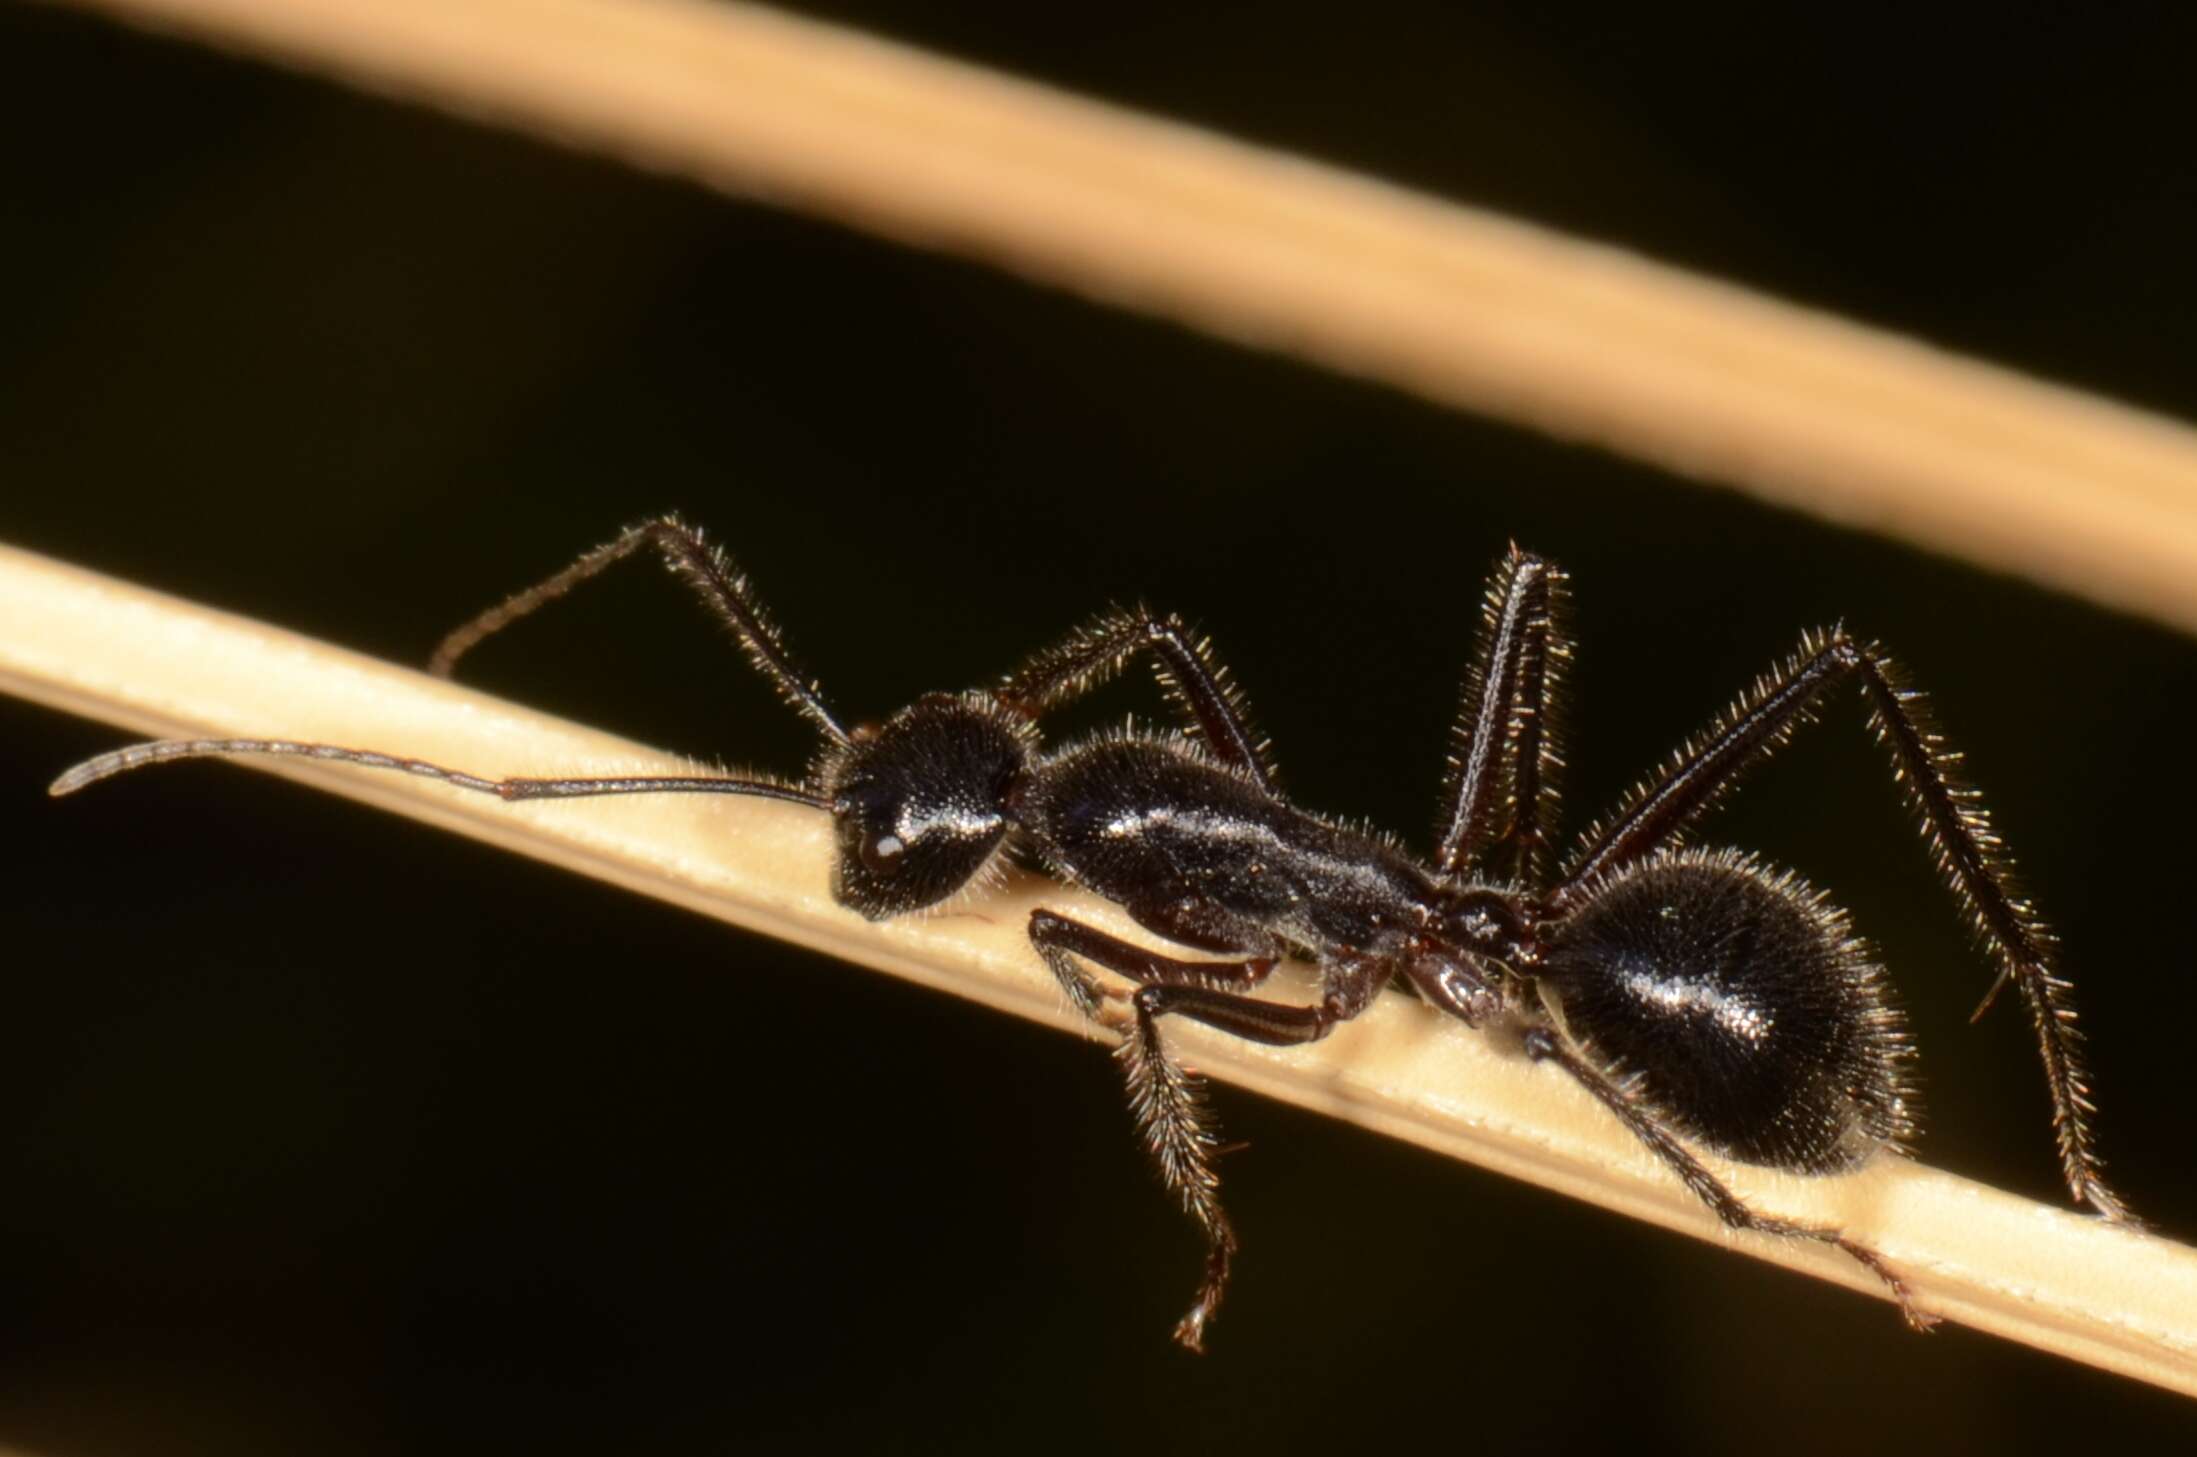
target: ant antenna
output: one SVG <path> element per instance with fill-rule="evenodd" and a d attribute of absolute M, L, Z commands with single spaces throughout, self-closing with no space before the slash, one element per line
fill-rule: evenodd
<path fill-rule="evenodd" d="M 238 739 L 203 739 L 144 743 L 103 754 L 72 767 L 49 785 L 49 795 L 60 798 L 123 772 L 180 759 L 237 756 L 300 757 L 403 772 L 511 801 L 650 793 L 722 793 L 780 800 L 828 810 L 829 798 L 800 788 L 765 780 L 710 776 L 635 776 L 588 778 L 487 778 L 420 760 L 325 744 L 286 740 Z"/>

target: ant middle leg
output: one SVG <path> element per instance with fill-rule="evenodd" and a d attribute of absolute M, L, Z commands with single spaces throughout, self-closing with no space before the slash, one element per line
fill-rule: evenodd
<path fill-rule="evenodd" d="M 1194 900 L 1165 909 L 1128 907 L 1138 920 L 1152 929 L 1215 951 L 1253 949 L 1256 955 L 1232 961 L 1192 960 L 1168 956 L 1043 909 L 1031 913 L 1030 938 L 1076 1004 L 1092 1016 L 1103 997 L 1096 983 L 1073 960 L 1086 959 L 1139 984 L 1132 1000 L 1139 1032 L 1149 1031 L 1154 1051 L 1158 1051 L 1156 1019 L 1175 1014 L 1245 1039 L 1279 1047 L 1321 1040 L 1338 1024 L 1360 1015 L 1391 977 L 1391 968 L 1370 958 L 1339 959 L 1324 968 L 1321 1001 L 1308 1005 L 1271 1002 L 1245 994 L 1263 983 L 1279 963 L 1285 947 L 1269 933 L 1250 931 L 1228 945 L 1198 911 Z"/>
<path fill-rule="evenodd" d="M 1031 941 L 1078 1010 L 1099 1021 L 1105 998 L 1099 985 L 1076 961 L 1089 960 L 1140 985 L 1196 985 L 1250 989 L 1260 985 L 1280 962 L 1280 947 L 1262 947 L 1260 954 L 1234 961 L 1198 961 L 1168 957 L 1049 911 L 1033 911 L 1028 927 Z M 1197 948 L 1219 952 L 1240 951 L 1246 948 L 1171 936 Z M 1153 926 L 1162 936 L 1169 931 Z"/>
<path fill-rule="evenodd" d="M 1186 1180 L 1195 1180 L 1218 1226 L 1208 1225 L 1210 1261 L 1195 1304 L 1176 1326 L 1175 1339 L 1191 1349 L 1202 1350 L 1202 1334 L 1224 1292 L 1235 1237 L 1218 1205 L 1218 1178 L 1210 1166 L 1217 1136 L 1204 1112 L 1201 1086 L 1167 1056 L 1157 1025 L 1162 1016 L 1179 1015 L 1247 1040 L 1280 1047 L 1315 1042 L 1364 1010 L 1388 977 L 1371 962 L 1356 962 L 1329 974 L 1321 1002 L 1308 1006 L 1273 1003 L 1199 982 L 1146 983 L 1133 995 L 1134 1026 L 1121 1051 L 1130 1086 L 1132 1108 L 1142 1127 L 1153 1128 L 1146 1109 L 1170 1097 L 1184 1097 L 1190 1114 L 1202 1120 L 1194 1129 L 1194 1166 L 1170 1168 L 1168 1149 L 1155 1142 L 1152 1149 L 1170 1186 L 1184 1189 Z M 1186 1204 L 1202 1224 L 1209 1217 L 1186 1197 Z"/>
<path fill-rule="evenodd" d="M 1876 1251 L 1850 1238 L 1837 1228 L 1802 1223 L 1757 1213 L 1713 1175 L 1684 1145 L 1608 1076 L 1569 1048 L 1551 1028 L 1535 1027 L 1524 1033 L 1523 1047 L 1530 1059 L 1555 1063 L 1593 1095 L 1731 1229 L 1815 1241 L 1833 1245 L 1868 1270 L 1888 1288 L 1909 1328 L 1924 1332 L 1938 1324 L 1940 1318 L 1916 1307 L 1908 1284 Z"/>
<path fill-rule="evenodd" d="M 1235 961 L 1199 961 L 1170 957 L 1051 912 L 1037 911 L 1031 916 L 1031 939 L 1072 997 L 1089 1012 L 1098 1005 L 1098 988 L 1074 960 L 1081 957 L 1140 984 L 1132 1000 L 1132 1020 L 1117 1054 L 1127 1080 L 1132 1114 L 1162 1179 L 1207 1237 L 1207 1261 L 1195 1301 L 1173 1332 L 1177 1341 L 1192 1350 L 1203 1350 L 1203 1334 L 1225 1291 L 1237 1238 L 1220 1202 L 1213 1158 L 1220 1141 L 1204 1098 L 1202 1081 L 1168 1054 L 1157 1023 L 1173 1013 L 1261 1043 L 1285 1045 L 1313 1041 L 1364 1009 L 1387 978 L 1365 962 L 1331 975 L 1322 1003 L 1307 1007 L 1271 1003 L 1243 994 L 1269 978 L 1284 949 L 1272 937 L 1253 932 L 1260 954 Z M 1167 935 L 1170 928 L 1216 950 L 1228 949 L 1219 926 L 1193 902 L 1165 908 L 1131 908 L 1140 921 Z"/>
<path fill-rule="evenodd" d="M 1436 865 L 1444 874 L 1538 883 L 1553 843 L 1562 755 L 1554 722 L 1573 648 L 1567 628 L 1566 575 L 1553 562 L 1513 547 L 1491 580 L 1484 603 L 1482 629 L 1454 721 L 1437 831 Z"/>
<path fill-rule="evenodd" d="M 1142 1001 L 1143 994 L 1165 986 L 1212 985 L 1218 981 L 1248 988 L 1260 984 L 1278 964 L 1278 955 L 1264 955 L 1231 962 L 1200 962 L 1168 957 L 1057 914 L 1040 910 L 1031 914 L 1029 937 L 1072 1000 L 1086 1016 L 1098 1021 L 1103 1002 L 1100 987 L 1076 961 L 1088 960 L 1141 984 L 1132 1020 L 1116 1053 L 1126 1079 L 1133 1120 L 1165 1187 L 1175 1195 L 1206 1238 L 1206 1259 L 1195 1301 L 1174 1329 L 1175 1340 L 1194 1352 L 1203 1350 L 1203 1333 L 1224 1295 L 1237 1240 L 1219 1197 L 1219 1179 L 1211 1161 L 1220 1139 L 1206 1104 L 1201 1079 L 1168 1056 L 1152 1012 Z"/>

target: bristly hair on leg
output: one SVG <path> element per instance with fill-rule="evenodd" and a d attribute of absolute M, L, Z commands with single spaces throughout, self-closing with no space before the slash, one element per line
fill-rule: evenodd
<path fill-rule="evenodd" d="M 1219 1179 L 1210 1162 L 1219 1144 L 1206 1110 L 1203 1079 L 1176 1063 L 1165 1050 L 1154 1017 L 1140 1005 L 1136 1009 L 1134 1025 L 1115 1052 L 1128 1084 L 1131 1110 L 1142 1140 L 1163 1181 L 1205 1233 L 1209 1252 L 1196 1301 L 1175 1327 L 1175 1339 L 1191 1351 L 1202 1352 L 1204 1331 L 1224 1292 L 1237 1239 L 1218 1198 Z"/>
<path fill-rule="evenodd" d="M 1269 794 L 1278 792 L 1268 741 L 1253 728 L 1245 695 L 1212 651 L 1210 639 L 1193 633 L 1177 615 L 1156 613 L 1141 604 L 1107 611 L 1034 656 L 1004 678 L 996 695 L 1000 702 L 1034 718 L 1108 683 L 1138 657 L 1149 654 L 1156 679 L 1193 739 L 1221 761 L 1249 773 Z"/>
<path fill-rule="evenodd" d="M 1625 858 L 1626 832 L 1634 823 L 1649 818 L 1675 786 L 1684 785 L 1694 796 L 1656 832 L 1656 849 L 1676 848 L 1686 843 L 1694 824 L 1724 802 L 1744 781 L 1744 777 L 1819 717 L 1822 681 L 1836 674 L 1835 664 L 1826 672 L 1826 654 L 1833 643 L 1846 641 L 1842 627 L 1804 633 L 1798 649 L 1769 671 L 1759 675 L 1722 712 L 1680 742 L 1658 769 L 1635 784 L 1620 800 L 1615 811 L 1593 824 L 1576 839 L 1557 879 L 1564 885 L 1585 882 L 1615 859 Z M 1698 772 L 1711 754 L 1727 761 L 1705 776 Z M 1759 733 L 1734 735 L 1751 723 L 1761 725 Z"/>
<path fill-rule="evenodd" d="M 1537 885 L 1543 882 L 1559 816 L 1564 762 L 1558 711 L 1564 699 L 1573 646 L 1569 631 L 1568 577 L 1558 566 L 1513 544 L 1493 575 L 1483 599 L 1482 623 L 1476 650 L 1468 668 L 1452 730 L 1436 828 L 1436 864 L 1445 874 Z"/>
<path fill-rule="evenodd" d="M 675 515 L 669 514 L 629 527 L 614 540 L 588 552 L 560 571 L 485 611 L 447 635 L 430 659 L 428 671 L 438 677 L 450 677 L 459 659 L 485 639 L 560 597 L 643 547 L 654 547 L 674 577 L 688 585 L 712 613 L 728 628 L 753 667 L 770 681 L 783 700 L 835 744 L 846 744 L 849 736 L 825 702 L 818 682 L 801 667 L 786 646 L 783 635 L 744 575 L 722 549 Z"/>
<path fill-rule="evenodd" d="M 1938 732 L 1920 692 L 1909 687 L 1881 648 L 1857 642 L 1841 628 L 1804 635 L 1800 653 L 1754 685 L 1627 799 L 1619 813 L 1584 836 L 1561 881 L 1547 896 L 1552 909 L 1575 908 L 1604 874 L 1683 844 L 1691 829 L 1741 778 L 1813 718 L 1832 687 L 1857 678 L 1875 738 L 1890 752 L 1893 777 L 1918 817 L 1926 850 L 1996 969 L 1986 1004 L 2009 980 L 2019 984 L 2028 1003 L 2054 1110 L 2055 1138 L 2064 1176 L 2075 1198 L 2115 1221 L 2133 1222 L 2126 1204 L 2106 1184 L 2090 1125 L 2093 1108 L 2070 987 L 2054 965 L 2055 938 L 2019 890 L 2014 864 L 1977 793 L 1958 776 L 1959 758 Z"/>
<path fill-rule="evenodd" d="M 2115 1222 L 2136 1223 L 2126 1204 L 2105 1182 L 2089 1119 L 2095 1114 L 2070 982 L 2056 969 L 2057 938 L 2022 890 L 2017 869 L 1978 792 L 1959 776 L 1960 754 L 1949 747 L 1922 692 L 1909 685 L 1894 660 L 1874 643 L 1850 646 L 1868 707 L 1871 732 L 1892 756 L 1894 777 L 1904 791 L 1931 862 L 1963 913 L 1973 935 L 1996 966 L 1996 976 L 1971 1018 L 1980 1018 L 2010 980 L 2019 987 L 2030 1013 L 2053 1102 L 2055 1138 L 2064 1176 L 2074 1197 Z"/>

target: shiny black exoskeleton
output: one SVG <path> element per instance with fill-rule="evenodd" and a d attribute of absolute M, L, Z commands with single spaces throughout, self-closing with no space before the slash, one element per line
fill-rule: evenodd
<path fill-rule="evenodd" d="M 643 523 L 449 636 L 430 665 L 445 674 L 472 645 L 637 550 L 653 547 L 726 623 L 752 661 L 824 736 L 824 751 L 804 784 L 726 776 L 495 780 L 371 751 L 281 740 L 205 740 L 133 746 L 77 766 L 54 784 L 58 794 L 143 763 L 219 754 L 307 755 L 421 774 L 512 800 L 652 792 L 730 793 L 793 800 L 830 813 L 837 847 L 833 892 L 851 909 L 876 920 L 940 905 L 1017 851 L 1126 910 L 1141 925 L 1207 959 L 1168 956 L 1047 910 L 1032 914 L 1031 940 L 1079 1009 L 1100 1018 L 1106 993 L 1088 963 L 1136 983 L 1121 1055 L 1138 1124 L 1166 1182 L 1205 1232 L 1209 1255 L 1197 1300 L 1175 1334 L 1195 1350 L 1224 1290 L 1235 1242 L 1210 1159 L 1218 1141 L 1191 1077 L 1167 1055 L 1159 1021 L 1174 1014 L 1266 1044 L 1309 1043 L 1361 1012 L 1394 979 L 1468 1024 L 1506 1023 L 1532 1059 L 1554 1063 L 1606 1106 L 1731 1227 L 1834 1243 L 1885 1280 L 1914 1324 L 1927 1324 L 1893 1270 L 1839 1230 L 1759 1216 L 1704 1167 L 1691 1146 L 1798 1173 L 1838 1171 L 1913 1135 L 1910 1049 L 1880 972 L 1825 896 L 1743 854 L 1684 846 L 1702 815 L 1805 721 L 1835 684 L 1857 682 L 1941 873 L 1998 969 L 1992 995 L 2012 980 L 2029 1004 L 2048 1080 L 2063 1169 L 2076 1199 L 2125 1219 L 2094 1152 L 2068 985 L 2053 968 L 2051 935 L 2013 887 L 2011 865 L 1974 794 L 1953 777 L 1954 760 L 1882 653 L 1839 632 L 1810 636 L 1556 863 L 1552 855 L 1560 758 L 1552 725 L 1572 648 L 1563 626 L 1564 576 L 1548 561 L 1514 550 L 1493 580 L 1454 738 L 1433 857 L 1421 860 L 1385 837 L 1319 817 L 1284 798 L 1226 674 L 1178 622 L 1139 610 L 1111 613 L 1036 656 L 992 690 L 927 696 L 878 724 L 845 729 L 789 653 L 743 577 L 692 528 L 671 518 Z M 1038 719 L 1146 656 L 1185 723 L 1179 734 L 1124 729 L 1054 751 L 1039 743 Z M 1291 1006 L 1251 994 L 1292 953 L 1319 968 L 1319 1000 Z"/>
<path fill-rule="evenodd" d="M 1911 1052 L 1878 970 L 1822 895 L 1731 852 L 1680 851 L 1641 863 L 1606 883 L 1553 935 L 1535 972 L 1574 1032 L 1587 1036 L 1602 1060 L 1639 1071 L 1643 1095 L 1694 1140 L 1749 1163 L 1818 1174 L 1848 1168 L 1879 1146 L 1904 1144 L 1915 1130 L 1906 1071 Z"/>

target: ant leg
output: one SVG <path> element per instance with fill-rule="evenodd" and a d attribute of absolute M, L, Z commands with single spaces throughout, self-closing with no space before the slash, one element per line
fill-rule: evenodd
<path fill-rule="evenodd" d="M 1301 1045 L 1325 1038 L 1335 1026 L 1360 1014 L 1387 979 L 1364 962 L 1347 966 L 1329 978 L 1329 987 L 1320 1004 L 1306 1006 L 1272 1003 L 1230 992 L 1197 985 L 1149 985 L 1140 989 L 1134 1000 L 1140 1015 L 1179 1015 L 1249 1041 L 1275 1046 Z"/>
<path fill-rule="evenodd" d="M 1194 636 L 1177 615 L 1158 616 L 1143 606 L 1112 610 L 1029 659 L 1005 679 L 995 695 L 1002 704 L 1032 719 L 1103 685 L 1139 657 L 1149 653 L 1162 689 L 1202 743 L 1225 763 L 1249 773 L 1270 794 L 1276 789 L 1266 741 L 1250 727 L 1245 703 L 1229 672 L 1213 658 L 1209 640 Z"/>
<path fill-rule="evenodd" d="M 1390 978 L 1391 967 L 1366 958 L 1339 959 L 1323 968 L 1323 1000 L 1310 1006 L 1269 1002 L 1243 994 L 1264 982 L 1278 964 L 1282 947 L 1278 939 L 1264 936 L 1260 954 L 1230 963 L 1172 958 L 1053 913 L 1037 910 L 1031 917 L 1030 937 L 1072 995 L 1080 1001 L 1079 987 L 1096 1000 L 1096 985 L 1066 958 L 1082 956 L 1139 983 L 1140 989 L 1133 1000 L 1141 1018 L 1179 1014 L 1232 1035 L 1270 1045 L 1297 1045 L 1322 1039 L 1338 1024 L 1362 1013 Z"/>
<path fill-rule="evenodd" d="M 1513 546 L 1488 585 L 1479 643 L 1466 680 L 1454 726 L 1437 830 L 1437 866 L 1443 874 L 1541 882 L 1558 808 L 1561 754 L 1551 717 L 1562 696 L 1562 680 L 1573 651 L 1566 625 L 1566 575 L 1551 562 Z"/>
<path fill-rule="evenodd" d="M 1587 834 L 1546 904 L 1553 915 L 1575 909 L 1607 875 L 1673 846 L 1753 768 L 1813 718 L 1830 689 L 1856 679 L 1868 708 L 1869 727 L 1891 753 L 1893 774 L 1917 816 L 1929 855 L 1997 969 L 1977 1014 L 1978 1018 L 2010 980 L 2020 988 L 2030 1014 L 2054 1109 L 2054 1130 L 2064 1177 L 2075 1199 L 2118 1222 L 2133 1219 L 2125 1204 L 2105 1183 L 2090 1124 L 2091 1100 L 2070 984 L 2055 967 L 2055 938 L 2019 889 L 2012 861 L 1977 794 L 1957 774 L 1959 755 L 1947 746 L 1922 700 L 1883 651 L 1837 630 L 1804 636 L 1799 653 L 1759 681 L 1629 797 L 1615 817 Z"/>
<path fill-rule="evenodd" d="M 558 573 L 492 607 L 447 635 L 429 660 L 429 673 L 449 678 L 458 660 L 483 640 L 552 601 L 643 547 L 655 547 L 672 573 L 687 584 L 732 633 L 751 663 L 770 680 L 784 700 L 836 743 L 845 744 L 849 736 L 825 704 L 816 681 L 798 665 L 743 573 L 697 529 L 670 515 L 631 526 L 611 542 L 591 550 Z"/>
<path fill-rule="evenodd" d="M 1202 1079 L 1170 1059 L 1159 1036 L 1154 1014 L 1143 1005 L 1140 994 L 1133 1028 L 1116 1053 L 1128 1084 L 1131 1112 L 1165 1187 L 1174 1192 L 1206 1237 L 1206 1258 L 1194 1303 L 1175 1325 L 1173 1338 L 1190 1351 L 1203 1353 L 1205 1331 L 1225 1293 L 1238 1240 L 1218 1196 L 1219 1178 L 1211 1163 L 1219 1139 L 1207 1110 Z"/>
<path fill-rule="evenodd" d="M 1170 1097 L 1182 1099 L 1194 1115 L 1203 1115 L 1201 1085 L 1167 1056 L 1156 1026 L 1160 1017 L 1174 1012 L 1248 1039 L 1276 1045 L 1310 1042 L 1325 1036 L 1335 1024 L 1361 1012 L 1387 978 L 1363 964 L 1344 972 L 1317 1007 L 1282 1006 L 1200 985 L 1145 985 L 1134 996 L 1135 1029 L 1121 1051 L 1131 1087 L 1132 1109 L 1150 1134 L 1147 1105 Z M 1168 1183 L 1182 1192 L 1190 1212 L 1208 1229 L 1208 1264 L 1197 1299 L 1174 1330 L 1176 1340 L 1195 1352 L 1203 1349 L 1203 1330 L 1218 1308 L 1225 1287 L 1236 1238 L 1218 1204 L 1218 1180 L 1209 1163 L 1215 1136 L 1208 1125 L 1195 1129 L 1194 1160 L 1186 1167 L 1169 1167 L 1169 1151 L 1156 1142 L 1151 1145 Z"/>
<path fill-rule="evenodd" d="M 1679 843 L 1693 825 L 1737 786 L 1742 777 L 1815 717 L 1825 694 L 1858 667 L 1864 651 L 1839 629 L 1827 636 L 1804 635 L 1799 653 L 1772 672 L 1764 675 L 1701 732 L 1687 739 L 1661 771 L 1627 796 L 1618 815 L 1587 832 L 1550 895 L 1552 905 L 1561 906 L 1577 898 L 1583 885 Z M 1933 752 L 1921 753 L 1919 768 L 1941 787 L 1938 795 L 1923 794 L 1925 812 L 1957 796 L 1942 787 L 1953 758 L 1931 736 Z M 1905 744 L 1901 744 L 1899 769 L 1906 769 Z"/>
<path fill-rule="evenodd" d="M 1348 963 L 1331 971 L 1322 1003 L 1308 1007 L 1267 1003 L 1227 988 L 1255 987 L 1273 972 L 1279 951 L 1231 963 L 1196 962 L 1164 956 L 1071 920 L 1043 911 L 1033 914 L 1030 934 L 1065 985 L 1091 987 L 1087 977 L 1066 958 L 1079 955 L 1142 983 L 1133 1001 L 1135 1021 L 1118 1054 L 1129 1084 L 1132 1111 L 1165 1183 L 1207 1235 L 1208 1262 L 1194 1305 L 1176 1326 L 1175 1339 L 1190 1349 L 1203 1350 L 1203 1333 L 1224 1295 L 1236 1238 L 1219 1200 L 1212 1155 L 1218 1143 L 1203 1097 L 1202 1081 L 1168 1056 L 1158 1028 L 1158 1018 L 1176 1013 L 1248 1039 L 1279 1046 L 1314 1041 L 1366 1008 L 1388 977 L 1371 962 Z"/>
<path fill-rule="evenodd" d="M 783 800 L 826 809 L 827 800 L 800 788 L 764 781 L 723 777 L 487 778 L 429 763 L 375 752 L 300 741 L 245 739 L 205 739 L 142 743 L 106 753 L 72 767 L 50 784 L 49 795 L 60 797 L 117 774 L 155 764 L 190 758 L 242 756 L 297 757 L 339 762 L 421 776 L 510 801 L 664 792 L 681 793 L 723 793 Z"/>
<path fill-rule="evenodd" d="M 1084 1014 L 1096 1018 L 1100 1007 L 1099 987 L 1074 961 L 1079 956 L 1145 984 L 1136 1001 L 1133 1022 L 1116 1054 L 1127 1080 L 1132 1117 L 1166 1188 L 1175 1194 L 1206 1237 L 1206 1260 L 1194 1304 L 1176 1325 L 1174 1339 L 1192 1351 L 1203 1351 L 1203 1332 L 1222 1300 L 1238 1241 L 1219 1199 L 1219 1179 L 1211 1161 L 1219 1141 L 1203 1094 L 1203 1080 L 1169 1057 L 1156 1025 L 1157 1013 L 1144 1005 L 1144 995 L 1165 986 L 1228 984 L 1255 987 L 1271 973 L 1279 958 L 1269 955 L 1233 962 L 1195 962 L 1168 957 L 1042 909 L 1032 914 L 1029 937 Z"/>
<path fill-rule="evenodd" d="M 1260 954 L 1240 961 L 1191 961 L 1165 956 L 1052 912 L 1036 910 L 1029 921 L 1029 937 L 1076 1007 L 1091 1019 L 1098 1020 L 1104 999 L 1097 982 L 1076 963 L 1078 958 L 1094 962 L 1141 985 L 1195 985 L 1251 989 L 1262 983 L 1280 962 L 1279 947 L 1260 947 Z M 1246 947 L 1175 937 L 1189 944 L 1217 952 L 1242 951 Z M 1152 927 L 1162 935 L 1171 934 L 1165 926 Z"/>
<path fill-rule="evenodd" d="M 1729 1229 L 1812 1240 L 1836 1246 L 1886 1284 L 1909 1327 L 1918 1331 L 1930 1330 L 1940 1319 L 1915 1306 L 1909 1286 L 1879 1254 L 1831 1227 L 1805 1224 L 1756 1213 L 1703 1166 L 1677 1138 L 1606 1075 L 1570 1050 L 1550 1029 L 1537 1027 L 1524 1033 L 1524 1049 L 1533 1061 L 1553 1061 L 1609 1109 L 1636 1138 L 1677 1174 L 1693 1194 L 1709 1206 Z"/>

